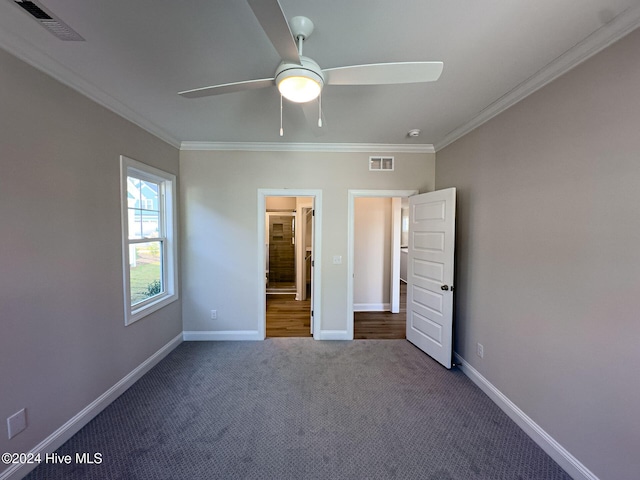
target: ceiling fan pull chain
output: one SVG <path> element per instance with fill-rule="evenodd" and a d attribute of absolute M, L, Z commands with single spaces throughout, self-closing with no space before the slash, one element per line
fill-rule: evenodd
<path fill-rule="evenodd" d="M 280 103 L 280 136 L 283 136 L 283 98 L 281 94 Z"/>
<path fill-rule="evenodd" d="M 322 127 L 322 112 L 321 97 L 321 93 L 320 93 L 318 98 L 319 108 L 319 114 L 318 123 L 318 127 Z"/>

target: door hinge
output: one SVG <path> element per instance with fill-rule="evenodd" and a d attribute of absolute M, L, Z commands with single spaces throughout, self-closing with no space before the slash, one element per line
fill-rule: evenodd
<path fill-rule="evenodd" d="M 311 311 L 311 315 L 313 318 L 314 314 L 314 312 L 312 309 Z"/>
<path fill-rule="evenodd" d="M 311 266 L 314 267 L 315 265 L 315 263 L 313 259 L 311 262 Z"/>
<path fill-rule="evenodd" d="M 312 216 L 315 216 L 315 210 L 312 210 L 311 214 L 312 212 Z"/>

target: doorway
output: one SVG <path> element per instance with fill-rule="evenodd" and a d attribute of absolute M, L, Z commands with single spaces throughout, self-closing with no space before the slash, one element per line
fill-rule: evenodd
<path fill-rule="evenodd" d="M 313 201 L 312 197 L 270 196 L 266 198 L 266 266 L 266 337 L 311 337 L 311 298 L 312 280 L 311 276 L 313 251 Z"/>
<path fill-rule="evenodd" d="M 258 217 L 259 241 L 261 245 L 261 275 L 262 279 L 261 298 L 264 320 L 261 333 L 263 337 L 318 337 L 320 317 L 319 298 L 320 290 L 319 276 L 314 265 L 320 258 L 320 242 L 321 222 L 318 214 L 321 208 L 321 199 L 320 192 L 315 190 L 284 190 L 260 189 L 258 197 Z"/>
<path fill-rule="evenodd" d="M 400 279 L 402 252 L 401 248 L 402 214 L 402 199 L 417 194 L 417 190 L 350 190 L 348 210 L 348 246 L 350 254 L 348 258 L 348 306 L 347 327 L 350 338 L 406 338 L 405 330 L 406 322 L 406 286 Z M 390 213 L 386 214 L 390 223 L 388 236 L 384 248 L 379 247 L 377 252 L 371 252 L 372 257 L 362 258 L 362 249 L 356 253 L 356 226 L 359 230 L 363 225 L 356 225 L 356 202 L 362 198 L 373 199 L 372 204 L 389 204 Z M 383 251 L 389 266 L 379 270 L 376 274 L 378 282 L 377 287 L 368 285 L 364 288 L 373 288 L 382 289 L 381 301 L 373 297 L 373 303 L 355 301 L 356 285 L 361 292 L 363 286 L 356 283 L 363 278 L 356 279 L 356 272 L 360 278 L 367 275 L 361 266 L 364 262 L 368 264 L 380 260 L 373 258 L 373 255 L 382 256 Z M 358 336 L 355 335 L 356 314 L 358 322 Z"/>

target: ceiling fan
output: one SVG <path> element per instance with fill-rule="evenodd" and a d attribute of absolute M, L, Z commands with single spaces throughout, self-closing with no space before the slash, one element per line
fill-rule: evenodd
<path fill-rule="evenodd" d="M 278 0 L 247 0 L 253 12 L 282 60 L 276 69 L 273 77 L 222 84 L 182 91 L 178 94 L 189 99 L 269 87 L 276 85 L 284 98 L 297 103 L 305 103 L 318 98 L 324 85 L 370 85 L 416 83 L 436 81 L 440 77 L 443 67 L 443 62 L 401 62 L 355 65 L 323 69 L 312 59 L 302 55 L 303 43 L 313 32 L 314 26 L 311 20 L 302 16 L 293 17 L 288 24 Z"/>

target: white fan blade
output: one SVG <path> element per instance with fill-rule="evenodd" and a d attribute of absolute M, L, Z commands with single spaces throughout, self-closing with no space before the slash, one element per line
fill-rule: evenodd
<path fill-rule="evenodd" d="M 286 18 L 278 0 L 247 0 L 257 19 L 281 58 L 286 61 L 297 64 L 301 64 L 297 46 Z"/>
<path fill-rule="evenodd" d="M 389 84 L 418 83 L 436 81 L 441 75 L 443 68 L 443 62 L 398 62 L 390 63 L 359 65 L 323 69 L 325 84 L 332 85 L 370 85 Z"/>
<path fill-rule="evenodd" d="M 269 78 L 265 79 L 261 79 L 238 82 L 217 85 L 205 87 L 179 92 L 179 95 L 188 98 L 196 98 L 223 94 L 255 89 L 266 88 L 274 85 L 274 78 Z"/>

